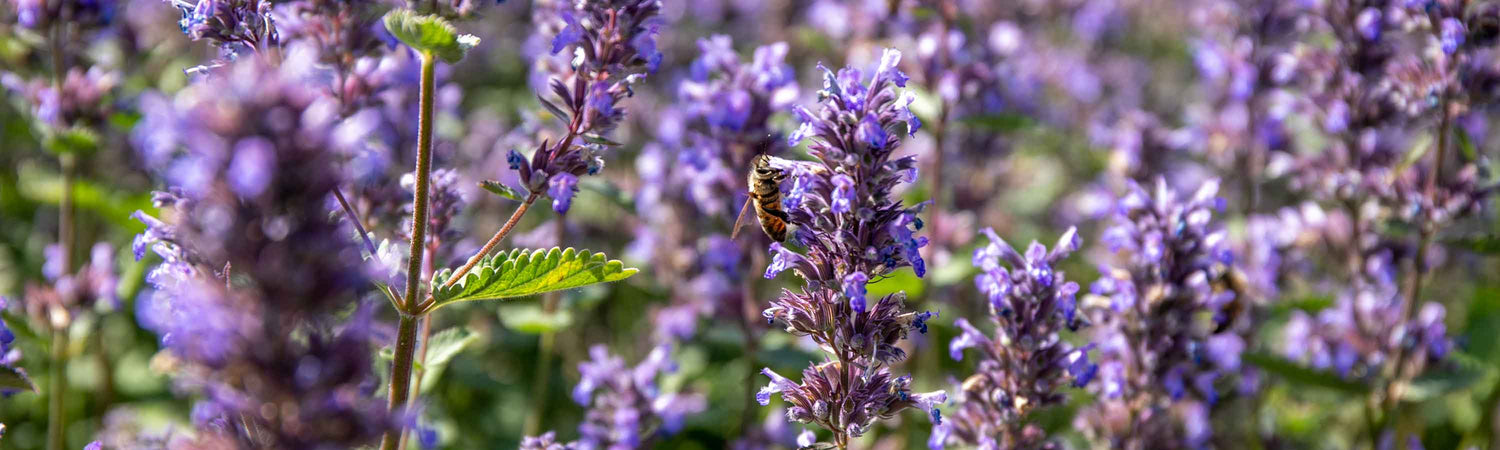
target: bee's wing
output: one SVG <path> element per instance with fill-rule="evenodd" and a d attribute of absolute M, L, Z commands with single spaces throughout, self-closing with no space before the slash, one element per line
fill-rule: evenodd
<path fill-rule="evenodd" d="M 737 218 L 733 226 L 733 227 L 730 239 L 735 240 L 744 220 L 751 208 L 751 197 L 748 195 Z"/>

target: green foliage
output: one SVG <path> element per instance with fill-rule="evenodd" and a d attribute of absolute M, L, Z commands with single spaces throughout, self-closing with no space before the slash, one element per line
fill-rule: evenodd
<path fill-rule="evenodd" d="M 6 366 L 0 366 L 0 389 L 15 390 L 25 390 L 35 392 L 36 390 L 35 386 L 23 371 L 17 368 Z"/>
<path fill-rule="evenodd" d="M 1366 384 L 1344 379 L 1329 371 L 1309 368 L 1298 363 L 1277 356 L 1256 352 L 1247 352 L 1242 355 L 1245 361 L 1271 374 L 1278 376 L 1295 385 L 1324 388 L 1348 394 L 1361 395 L 1367 395 L 1371 388 Z"/>
<path fill-rule="evenodd" d="M 518 191 L 507 186 L 495 180 L 482 180 L 479 184 L 482 189 L 511 200 L 519 201 L 523 201 L 522 194 Z"/>
<path fill-rule="evenodd" d="M 1032 119 L 1025 116 L 1017 114 L 993 114 L 968 117 L 961 119 L 959 123 L 976 129 L 1002 133 L 1018 131 L 1029 127 L 1033 124 Z"/>
<path fill-rule="evenodd" d="M 575 288 L 601 283 L 623 280 L 638 272 L 637 268 L 626 268 L 619 260 L 607 260 L 604 254 L 555 247 L 549 250 L 531 250 L 519 249 L 486 257 L 457 283 L 448 287 L 438 287 L 433 290 L 434 304 L 431 309 L 462 301 L 507 299 Z M 452 277 L 453 269 L 444 269 L 433 277 L 433 286 L 442 286 Z"/>
<path fill-rule="evenodd" d="M 573 321 L 572 314 L 566 310 L 560 310 L 549 313 L 542 310 L 538 305 L 529 304 L 527 305 L 515 305 L 501 309 L 498 315 L 499 319 L 506 327 L 519 332 L 529 334 L 535 334 L 554 333 L 565 329 L 571 325 Z"/>
<path fill-rule="evenodd" d="M 383 19 L 386 29 L 396 38 L 416 50 L 429 53 L 449 63 L 455 63 L 462 59 L 466 52 L 478 43 L 478 38 L 469 34 L 460 35 L 448 21 L 439 16 L 418 14 L 408 9 L 396 9 L 386 14 Z"/>
<path fill-rule="evenodd" d="M 480 336 L 463 327 L 456 327 L 441 331 L 432 335 L 428 340 L 421 387 L 425 391 L 429 391 L 436 386 L 436 380 L 440 378 L 444 370 L 450 361 L 460 353 L 480 340 Z"/>

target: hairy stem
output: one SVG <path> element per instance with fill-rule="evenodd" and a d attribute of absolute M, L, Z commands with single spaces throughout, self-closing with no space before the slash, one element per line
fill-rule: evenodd
<path fill-rule="evenodd" d="M 422 64 L 419 107 L 420 111 L 415 193 L 406 291 L 401 303 L 400 320 L 389 390 L 389 408 L 394 413 L 404 409 L 408 399 L 415 352 L 418 313 L 415 301 L 421 281 L 426 227 L 428 220 L 428 197 L 430 185 L 435 67 L 435 61 L 431 52 L 423 52 L 421 56 Z M 393 429 L 386 432 L 382 445 L 383 450 L 393 450 L 398 447 L 402 429 Z"/>
<path fill-rule="evenodd" d="M 389 407 L 392 412 L 402 411 L 406 406 L 411 386 L 410 381 L 412 373 L 415 351 L 418 320 L 416 316 L 408 315 L 403 313 L 400 317 L 396 347 L 391 377 L 389 400 Z M 392 429 L 387 431 L 382 442 L 382 450 L 395 450 L 398 446 L 405 427 L 401 429 Z"/>

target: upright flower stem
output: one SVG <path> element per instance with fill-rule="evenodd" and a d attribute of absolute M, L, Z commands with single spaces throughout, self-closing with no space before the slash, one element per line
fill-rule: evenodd
<path fill-rule="evenodd" d="M 68 337 L 68 325 L 72 320 L 60 305 L 50 312 L 48 319 L 52 327 L 51 351 L 52 363 L 49 370 L 47 450 L 62 450 L 65 446 L 65 400 L 66 384 L 65 369 L 67 357 Z M 61 257 L 61 273 L 70 273 L 73 265 L 72 256 L 74 240 L 74 215 L 73 188 L 75 173 L 75 157 L 71 154 L 61 154 L 60 161 L 62 176 L 62 190 L 59 206 L 59 220 L 58 241 Z M 53 86 L 57 95 L 61 96 L 65 74 L 65 56 L 63 52 L 63 36 L 65 23 L 55 23 L 50 30 L 51 57 L 53 68 Z"/>
<path fill-rule="evenodd" d="M 389 406 L 392 413 L 404 409 L 408 400 L 416 346 L 417 322 L 421 314 L 416 301 L 422 274 L 425 238 L 428 219 L 428 200 L 430 185 L 435 67 L 434 55 L 424 51 L 421 55 L 421 76 L 419 110 L 418 151 L 416 174 L 416 183 L 406 291 L 400 304 L 398 333 L 389 391 Z M 383 450 L 394 450 L 398 447 L 402 433 L 402 429 L 393 429 L 386 432 L 382 444 Z"/>
<path fill-rule="evenodd" d="M 554 358 L 553 352 L 555 344 L 556 332 L 548 331 L 541 334 L 539 338 L 538 361 L 535 368 L 534 379 L 535 386 L 533 392 L 538 393 L 534 397 L 531 413 L 523 426 L 523 435 L 532 436 L 539 432 L 542 419 L 547 407 L 548 399 L 547 393 L 550 387 L 550 367 Z M 542 307 L 544 315 L 550 317 L 556 313 L 560 298 L 560 292 L 550 292 L 544 295 Z M 565 214 L 559 214 L 554 224 L 556 235 L 556 241 L 559 246 L 565 241 L 566 226 Z"/>

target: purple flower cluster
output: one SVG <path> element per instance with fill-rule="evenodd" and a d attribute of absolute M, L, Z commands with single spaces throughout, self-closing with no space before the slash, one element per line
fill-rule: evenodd
<path fill-rule="evenodd" d="M 76 68 L 71 70 L 61 79 L 62 85 L 60 89 L 49 79 L 39 78 L 27 80 L 14 73 L 0 72 L 0 84 L 13 95 L 23 98 L 32 108 L 31 112 L 42 123 L 55 128 L 69 128 L 77 126 L 89 126 L 96 127 L 102 125 L 113 111 L 113 105 L 109 102 L 112 92 L 120 82 L 120 74 L 95 67 L 84 70 Z"/>
<path fill-rule="evenodd" d="M 890 192 L 899 183 L 915 181 L 916 157 L 891 158 L 903 135 L 914 133 L 921 124 L 909 110 L 913 93 L 899 94 L 894 87 L 904 87 L 908 77 L 897 69 L 901 53 L 888 48 L 867 84 L 859 69 L 843 68 L 836 75 L 825 68 L 824 87 L 818 94 L 823 109 L 816 115 L 802 106 L 793 110 L 802 123 L 789 138 L 790 146 L 812 136 L 809 151 L 818 161 L 790 162 L 783 170 L 793 173 L 792 189 L 786 190 L 783 205 L 796 229 L 793 240 L 807 250 L 800 254 L 778 243 L 771 244 L 773 260 L 764 273 L 769 279 L 790 268 L 807 282 L 796 291 L 786 290 L 762 313 L 770 321 L 783 323 L 790 334 L 808 337 L 822 347 L 832 360 L 806 369 L 799 384 L 767 370 L 763 372 L 773 380 L 756 399 L 768 405 L 770 393 L 780 393 L 791 406 L 787 413 L 789 420 L 817 424 L 833 432 L 836 445 L 844 445 L 869 430 L 877 419 L 889 417 L 906 408 L 917 407 L 929 412 L 935 424 L 941 421 L 935 405 L 947 398 L 942 391 L 925 394 L 910 393 L 910 377 L 893 377 L 886 366 L 905 358 L 905 352 L 895 345 L 911 331 L 925 332 L 930 312 L 917 313 L 904 310 L 904 292 L 868 300 L 866 284 L 883 278 L 900 268 L 910 266 L 919 277 L 926 272 L 919 250 L 928 241 L 913 234 L 922 224 L 915 216 L 923 207 L 905 207 Z"/>
<path fill-rule="evenodd" d="M 60 1 L 53 2 L 44 0 L 17 0 L 10 2 L 14 8 L 18 24 L 26 28 L 39 29 L 56 24 L 67 24 L 83 29 L 106 26 L 113 21 L 118 5 L 117 0 L 94 0 Z"/>
<path fill-rule="evenodd" d="M 229 60 L 244 49 L 256 53 L 276 50 L 282 42 L 272 13 L 273 5 L 269 0 L 199 0 L 195 2 L 188 0 L 165 0 L 180 10 L 182 15 L 179 25 L 183 33 L 193 40 L 207 39 L 219 49 L 223 59 Z"/>
<path fill-rule="evenodd" d="M 1081 247 L 1076 228 L 1070 228 L 1050 251 L 1034 241 L 1023 256 L 988 228 L 983 230 L 991 242 L 975 250 L 973 263 L 983 271 L 975 280 L 980 292 L 988 296 L 990 317 L 995 326 L 994 338 L 990 338 L 962 317 L 954 321 L 962 333 L 950 342 L 950 357 L 962 361 L 964 349 L 976 348 L 982 358 L 975 373 L 963 382 L 961 396 L 948 421 L 934 427 L 928 446 L 937 450 L 951 442 L 990 448 L 1034 448 L 1042 445 L 1046 437 L 1040 429 L 1022 422 L 1030 411 L 1063 403 L 1066 399 L 1060 390 L 1067 385 L 1086 386 L 1099 368 L 1089 361 L 1087 353 L 1093 345 L 1075 347 L 1061 338 L 1059 332 L 1064 329 L 1075 331 L 1084 323 L 1077 310 L 1075 295 L 1079 290 L 1079 284 L 1065 280 L 1063 273 L 1054 270 L 1054 265 Z"/>
<path fill-rule="evenodd" d="M 1212 222 L 1214 213 L 1225 208 L 1215 181 L 1204 183 L 1191 196 L 1181 197 L 1160 178 L 1150 192 L 1132 182 L 1118 202 L 1113 225 L 1104 231 L 1102 241 L 1120 257 L 1118 263 L 1101 267 L 1101 278 L 1092 285 L 1091 317 L 1096 324 L 1093 340 L 1099 346 L 1099 381 L 1094 388 L 1101 402 L 1082 417 L 1090 419 L 1099 438 L 1119 447 L 1136 448 L 1170 442 L 1196 448 L 1211 434 L 1207 424 L 1207 408 L 1218 400 L 1220 379 L 1227 379 L 1241 371 L 1240 356 L 1246 344 L 1238 335 L 1224 331 L 1234 329 L 1235 301 L 1245 301 L 1225 281 L 1234 259 L 1225 231 Z"/>
<path fill-rule="evenodd" d="M 1404 317 L 1402 309 L 1403 295 L 1399 288 L 1396 268 L 1392 265 L 1389 251 L 1369 257 L 1364 268 L 1364 278 L 1338 296 L 1334 305 L 1313 315 L 1302 311 L 1295 311 L 1283 330 L 1283 351 L 1285 356 L 1315 368 L 1333 371 L 1343 378 L 1366 379 L 1387 375 L 1382 373 L 1387 364 L 1393 363 L 1404 347 L 1408 353 L 1409 364 L 1417 365 L 1408 373 L 1420 373 L 1422 368 L 1445 357 L 1453 345 L 1447 336 L 1444 305 L 1436 302 L 1424 302 L 1413 318 Z"/>
<path fill-rule="evenodd" d="M 578 176 L 595 174 L 604 167 L 602 152 L 613 143 L 605 137 L 624 117 L 623 99 L 633 95 L 632 85 L 644 78 L 642 71 L 655 72 L 663 56 L 656 48 L 657 26 L 652 19 L 660 12 L 660 0 L 611 0 L 594 2 L 583 2 L 559 12 L 560 18 L 566 24 L 552 41 L 551 54 L 557 54 L 571 47 L 573 56 L 569 68 L 553 74 L 548 83 L 550 91 L 561 102 L 561 108 L 539 95 L 539 99 L 559 119 L 567 122 L 567 135 L 555 142 L 542 141 L 529 159 L 512 149 L 507 157 L 510 169 L 516 171 L 524 187 L 535 196 L 544 192 L 554 199 L 553 209 L 564 214 L 570 207 Z"/>
<path fill-rule="evenodd" d="M 674 434 L 682 429 L 686 417 L 703 411 L 707 407 L 704 397 L 693 394 L 662 392 L 657 383 L 658 376 L 676 371 L 676 364 L 669 359 L 669 347 L 657 346 L 645 359 L 634 367 L 627 367 L 621 358 L 610 354 L 607 348 L 601 345 L 590 349 L 591 360 L 578 364 L 581 377 L 572 394 L 574 401 L 589 408 L 584 421 L 579 426 L 580 439 L 565 447 L 578 449 L 643 448 L 656 436 Z M 554 434 L 550 432 L 540 436 L 526 438 L 520 446 L 524 449 L 553 449 L 562 447 L 554 441 Z"/>
<path fill-rule="evenodd" d="M 207 78 L 148 109 L 136 136 L 143 158 L 156 165 L 173 188 L 154 197 L 165 221 L 139 211 L 134 217 L 148 225 L 132 246 L 138 259 L 150 248 L 164 260 L 146 278 L 154 290 L 138 301 L 136 314 L 143 325 L 161 335 L 163 346 L 186 366 L 177 379 L 179 387 L 204 396 L 194 409 L 194 422 L 203 433 L 250 447 L 302 447 L 365 444 L 396 423 L 373 397 L 371 308 L 363 308 L 343 325 L 332 320 L 332 313 L 353 307 L 369 280 L 361 267 L 359 248 L 345 225 L 336 220 L 331 192 L 340 179 L 332 153 L 323 148 L 337 111 L 296 75 L 288 60 L 281 68 L 267 66 L 260 59 L 246 59 L 227 66 L 225 76 Z"/>
<path fill-rule="evenodd" d="M 0 322 L 0 365 L 13 370 L 23 378 L 27 377 L 26 371 L 18 365 L 22 357 L 21 349 L 14 345 L 16 337 L 13 331 L 4 322 Z M 8 397 L 20 391 L 9 389 L 0 389 L 0 396 Z M 0 311 L 6 310 L 9 306 L 9 300 L 4 297 L 0 297 Z"/>
<path fill-rule="evenodd" d="M 703 315 L 740 315 L 737 299 L 744 299 L 738 288 L 747 277 L 744 259 L 753 244 L 730 242 L 719 225 L 732 220 L 745 200 L 744 169 L 757 152 L 776 154 L 784 150 L 769 124 L 772 115 L 788 106 L 798 90 L 791 68 L 784 62 L 788 45 L 780 43 L 755 48 L 752 61 L 742 61 L 727 36 L 715 36 L 697 41 L 701 56 L 691 64 L 689 77 L 678 84 L 677 99 L 658 125 L 657 141 L 646 145 L 637 161 L 637 171 L 644 182 L 636 195 L 638 216 L 646 222 L 632 247 L 637 255 L 652 260 L 667 284 L 685 283 L 691 288 L 674 290 L 674 304 L 658 312 L 656 318 L 666 338 L 685 339 L 693 334 L 696 320 Z"/>

